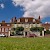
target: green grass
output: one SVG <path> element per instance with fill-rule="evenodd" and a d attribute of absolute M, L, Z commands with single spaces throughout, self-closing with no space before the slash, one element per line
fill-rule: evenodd
<path fill-rule="evenodd" d="M 0 38 L 0 50 L 50 50 L 50 38 Z"/>

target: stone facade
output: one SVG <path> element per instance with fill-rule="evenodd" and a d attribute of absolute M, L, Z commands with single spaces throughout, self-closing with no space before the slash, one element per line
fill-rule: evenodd
<path fill-rule="evenodd" d="M 42 25 L 40 21 L 40 18 L 37 19 L 34 19 L 34 18 L 28 18 L 27 16 L 26 18 L 23 17 L 23 18 L 20 18 L 16 20 L 16 23 L 13 23 L 11 28 L 16 28 L 16 27 L 24 27 L 24 36 L 25 36 L 25 32 L 27 32 L 27 35 L 31 33 L 35 33 L 35 35 L 40 36 L 40 32 L 36 32 L 36 33 L 35 32 L 30 32 L 30 29 L 31 27 L 42 27 Z M 36 33 L 38 33 L 36 34 Z"/>

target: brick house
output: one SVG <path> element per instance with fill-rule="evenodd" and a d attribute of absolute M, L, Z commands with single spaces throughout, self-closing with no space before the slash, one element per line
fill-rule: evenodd
<path fill-rule="evenodd" d="M 2 21 L 0 24 L 0 34 L 3 34 L 7 36 L 9 35 L 9 31 L 11 30 L 11 24 L 9 23 L 4 22 L 6 21 Z"/>
<path fill-rule="evenodd" d="M 44 27 L 44 35 L 46 37 L 50 37 L 50 34 L 46 33 L 48 34 L 45 33 L 48 29 L 50 32 L 50 23 L 46 23 L 42 24 L 42 27 Z"/>

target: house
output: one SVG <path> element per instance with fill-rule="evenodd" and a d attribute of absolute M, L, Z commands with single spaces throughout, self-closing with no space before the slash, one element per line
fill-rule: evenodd
<path fill-rule="evenodd" d="M 0 24 L 0 34 L 5 34 L 3 35 L 9 36 L 9 32 L 11 29 L 11 24 L 9 23 L 4 22 L 6 21 L 2 21 Z"/>
<path fill-rule="evenodd" d="M 35 35 L 40 36 L 40 33 L 38 32 L 31 32 L 30 29 L 32 27 L 42 27 L 42 24 L 40 20 L 40 16 L 39 15 L 38 19 L 36 19 L 32 17 L 23 17 L 16 19 L 16 17 L 15 17 L 11 19 L 11 23 L 14 23 L 10 26 L 13 26 L 11 28 L 24 27 L 24 32 L 23 30 L 24 36 L 27 36 L 31 33 L 35 33 Z M 11 29 L 11 31 L 12 31 L 12 30 Z M 37 34 L 36 35 L 36 33 L 37 33 Z"/>
<path fill-rule="evenodd" d="M 44 27 L 44 36 L 49 37 L 50 37 L 50 23 L 46 22 L 43 24 L 42 25 L 43 29 Z M 46 31 L 47 31 L 47 32 L 46 33 Z M 49 31 L 49 32 L 48 33 L 48 31 Z"/>
<path fill-rule="evenodd" d="M 21 17 L 21 18 L 17 18 L 15 17 L 11 19 L 9 23 L 5 22 L 5 21 L 3 21 L 0 23 L 0 34 L 3 34 L 7 36 L 10 36 L 14 32 L 14 33 L 18 33 L 12 30 L 12 28 L 23 27 L 25 29 L 22 32 L 20 32 L 20 36 L 22 34 L 22 36 L 24 36 L 24 37 L 28 37 L 28 36 L 37 36 L 37 37 L 41 37 L 41 36 L 43 37 L 47 35 L 45 33 L 48 30 L 50 31 L 50 24 L 49 23 L 42 23 L 40 19 L 40 16 L 36 19 L 32 17 Z M 37 28 L 37 27 L 43 27 L 44 28 L 44 30 L 42 30 L 42 32 L 39 32 L 39 31 L 34 31 L 33 32 L 29 29 L 33 27 L 33 28 L 36 27 Z M 16 34 L 19 35 L 19 34 Z M 19 33 L 19 32 L 18 32 Z"/>

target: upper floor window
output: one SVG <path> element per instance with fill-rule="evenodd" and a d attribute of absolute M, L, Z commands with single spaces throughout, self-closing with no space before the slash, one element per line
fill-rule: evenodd
<path fill-rule="evenodd" d="M 5 32 L 8 32 L 8 28 L 5 28 Z"/>
<path fill-rule="evenodd" d="M 10 26 L 10 24 L 7 24 L 7 26 Z"/>
<path fill-rule="evenodd" d="M 35 22 L 35 19 L 33 19 L 33 22 Z"/>
<path fill-rule="evenodd" d="M 49 30 L 50 32 L 50 27 Z"/>
<path fill-rule="evenodd" d="M 25 19 L 25 22 L 28 22 L 28 19 Z"/>
<path fill-rule="evenodd" d="M 14 24 L 15 29 L 17 26 L 17 24 Z"/>
<path fill-rule="evenodd" d="M 8 29 L 11 30 L 11 28 Z"/>
<path fill-rule="evenodd" d="M 1 29 L 0 27 L 0 31 L 1 33 Z"/>
<path fill-rule="evenodd" d="M 1 23 L 0 25 L 1 27 Z"/>
<path fill-rule="evenodd" d="M 17 19 L 17 22 L 20 22 L 20 19 Z"/>
<path fill-rule="evenodd" d="M 28 24 L 25 24 L 25 28 L 28 28 Z"/>
<path fill-rule="evenodd" d="M 2 32 L 4 32 L 4 28 L 2 28 Z"/>

